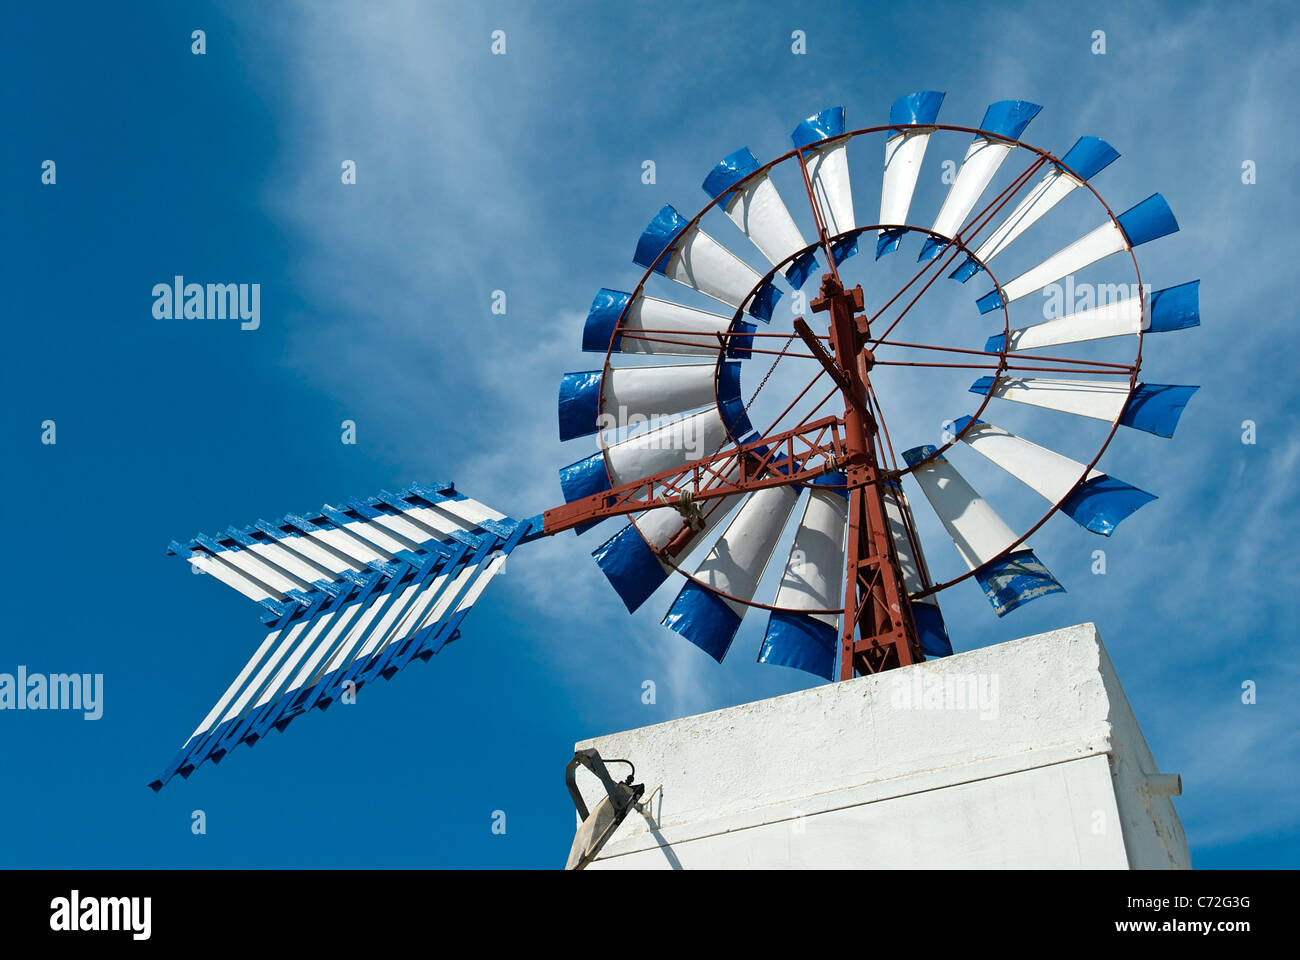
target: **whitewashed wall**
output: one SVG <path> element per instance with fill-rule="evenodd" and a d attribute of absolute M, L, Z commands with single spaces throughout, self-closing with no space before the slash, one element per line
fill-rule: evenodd
<path fill-rule="evenodd" d="M 1191 867 L 1183 831 L 1170 798 L 1150 793 L 1147 776 L 1159 773 L 1094 625 L 1084 624 L 904 669 L 581 742 L 608 757 L 629 757 L 649 794 L 658 786 L 649 817 L 631 813 L 592 868 L 776 868 L 1035 867 L 1060 868 Z M 997 697 L 971 709 L 908 707 L 902 697 L 972 680 Z M 581 771 L 579 782 L 590 802 L 598 798 L 599 787 Z"/>

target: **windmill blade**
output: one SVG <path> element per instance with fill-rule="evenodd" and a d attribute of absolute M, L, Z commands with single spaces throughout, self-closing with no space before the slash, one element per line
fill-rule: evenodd
<path fill-rule="evenodd" d="M 738 426 L 728 415 L 724 398 L 724 408 L 714 407 L 634 436 L 607 447 L 604 452 L 615 485 L 629 482 L 712 455 L 729 442 L 728 424 L 744 432 L 737 435 L 742 437 L 751 430 L 742 411 L 743 424 Z M 724 390 L 727 384 L 720 380 L 719 389 Z M 734 398 L 739 399 L 738 390 Z"/>
<path fill-rule="evenodd" d="M 386 494 L 350 503 L 346 512 L 327 507 L 310 519 L 297 516 L 220 538 L 198 537 L 184 545 L 173 542 L 168 553 L 184 555 L 199 569 L 237 570 L 255 554 L 284 560 L 286 556 L 331 558 L 336 570 L 319 563 L 321 578 L 307 589 L 290 591 L 282 597 L 251 596 L 269 611 L 270 630 L 233 681 L 151 787 L 157 791 L 178 773 L 187 778 L 205 760 L 217 762 L 239 743 L 253 744 L 314 707 L 325 708 L 345 692 L 352 692 L 381 676 L 389 679 L 415 659 L 427 659 L 458 636 L 459 626 L 490 580 L 503 570 L 505 558 L 519 543 L 542 536 L 541 517 L 518 522 L 456 492 L 452 484 L 413 485 L 400 495 Z M 323 543 L 400 542 L 411 543 L 388 560 L 378 556 L 356 569 Z M 248 596 L 243 584 L 227 582 Z"/>
<path fill-rule="evenodd" d="M 648 354 L 672 356 L 717 356 L 725 340 L 727 358 L 744 359 L 750 356 L 755 325 L 668 301 L 602 288 L 593 300 L 583 331 L 582 350 L 604 354 L 612 346 L 613 351 L 625 354 Z"/>
<path fill-rule="evenodd" d="M 698 226 L 688 227 L 689 222 L 670 205 L 665 205 L 649 224 L 639 240 L 633 262 L 650 269 L 716 300 L 737 308 L 744 306 L 749 314 L 765 322 L 770 322 L 773 308 L 781 294 L 769 281 L 764 281 L 757 272 Z"/>
<path fill-rule="evenodd" d="M 971 212 L 1006 158 L 1015 148 L 1014 144 L 987 136 L 975 135 L 931 229 L 938 237 L 927 237 L 918 256 L 918 262 L 936 258 L 947 243 L 945 238 L 953 238 L 966 222 Z M 989 105 L 979 129 L 1015 141 L 1040 110 L 1041 106 L 1023 100 L 1006 100 Z"/>
<path fill-rule="evenodd" d="M 1150 295 L 1148 312 L 1144 316 L 1141 298 L 1137 296 L 1087 309 L 1043 323 L 1010 331 L 1009 340 L 1006 334 L 997 334 L 986 340 L 985 351 L 1001 352 L 1005 341 L 1008 353 L 1050 346 L 1147 333 L 1165 332 L 1199 326 L 1199 279 L 1158 291 Z"/>
<path fill-rule="evenodd" d="M 754 434 L 741 396 L 738 363 L 722 363 L 719 369 L 716 391 L 718 404 L 696 413 L 645 431 L 608 446 L 592 455 L 560 469 L 560 482 L 567 503 L 600 493 L 605 490 L 713 455 L 734 438 L 739 443 L 750 442 Z M 574 527 L 577 534 L 590 529 L 594 522 Z"/>
<path fill-rule="evenodd" d="M 1016 535 L 993 509 L 941 455 L 914 471 L 913 475 L 969 569 L 975 569 L 999 556 L 1017 539 Z M 975 575 L 999 618 L 1030 601 L 1050 594 L 1064 592 L 1064 588 L 1035 556 L 1027 542 Z M 908 465 L 915 467 L 937 450 L 934 446 L 926 445 L 904 451 L 903 456 Z"/>
<path fill-rule="evenodd" d="M 813 481 L 773 605 L 784 609 L 771 611 L 758 661 L 807 671 L 828 680 L 834 679 L 838 666 L 839 616 L 834 614 L 798 612 L 841 608 L 844 600 L 843 585 L 848 506 L 844 474 L 830 473 Z"/>
<path fill-rule="evenodd" d="M 1110 422 L 1119 417 L 1119 424 L 1167 438 L 1172 437 L 1184 407 L 1198 386 L 1139 383 L 1130 393 L 1128 384 L 1102 381 L 1004 376 L 997 379 L 987 376 L 978 379 L 970 388 L 970 392 Z"/>
<path fill-rule="evenodd" d="M 1106 142 L 1095 137 L 1081 137 L 1061 161 L 1061 165 L 1054 165 L 1008 216 L 950 277 L 965 282 L 982 269 L 980 264 L 989 262 L 1066 197 L 1119 157 L 1119 153 Z"/>
<path fill-rule="evenodd" d="M 1178 225 L 1166 201 L 1157 193 L 1095 229 L 1034 267 L 980 298 L 976 303 L 982 315 L 998 309 L 1107 257 L 1178 231 Z"/>
<path fill-rule="evenodd" d="M 715 403 L 715 362 L 658 366 L 624 367 L 564 374 L 560 384 L 558 404 L 560 439 L 564 440 L 653 421 Z"/>
<path fill-rule="evenodd" d="M 712 198 L 724 197 L 720 204 L 727 215 L 775 268 L 808 245 L 767 172 L 753 177 L 760 165 L 748 148 L 743 148 L 729 155 L 717 164 L 704 181 L 703 188 Z M 795 289 L 800 289 L 818 266 L 814 253 L 809 250 L 796 258 L 783 275 Z M 742 187 L 736 185 L 748 178 Z"/>
<path fill-rule="evenodd" d="M 831 107 L 807 118 L 796 127 L 791 136 L 794 147 L 800 149 L 820 216 L 829 237 L 848 234 L 832 243 L 832 255 L 836 263 L 840 263 L 857 252 L 857 233 L 847 155 L 845 107 Z M 804 149 L 815 142 L 818 146 Z"/>
<path fill-rule="evenodd" d="M 961 438 L 966 444 L 1053 504 L 1060 502 L 1062 512 L 1086 529 L 1108 537 L 1122 520 L 1144 505 L 1156 499 L 1153 495 L 1056 452 L 1023 439 L 999 427 L 977 420 Z M 972 422 L 968 415 L 953 420 L 953 432 L 959 434 Z"/>
<path fill-rule="evenodd" d="M 711 501 L 702 507 L 698 527 L 682 549 L 674 555 L 672 564 L 661 554 L 687 526 L 682 514 L 673 507 L 656 508 L 642 513 L 594 551 L 592 555 L 630 613 L 639 608 L 669 576 L 676 566 L 689 557 L 711 529 L 727 517 L 744 496 L 738 494 Z M 729 480 L 733 480 L 740 474 L 738 465 L 723 474 Z"/>
<path fill-rule="evenodd" d="M 884 170 L 879 223 L 898 225 L 893 229 L 881 229 L 877 238 L 876 259 L 897 249 L 906 225 L 911 202 L 932 131 L 932 127 L 928 129 L 901 129 L 890 135 L 885 145 Z M 889 121 L 891 125 L 934 124 L 945 94 L 934 91 L 919 91 L 900 98 L 891 106 Z"/>
<path fill-rule="evenodd" d="M 719 662 L 725 657 L 748 606 L 741 600 L 752 600 L 760 581 L 798 497 L 798 489 L 788 485 L 760 489 L 747 495 L 739 510 L 696 570 L 694 576 L 709 587 L 687 580 L 663 621 L 664 625 L 684 636 Z M 720 596 L 716 591 L 726 592 L 730 597 Z"/>
<path fill-rule="evenodd" d="M 951 655 L 953 650 L 937 599 L 934 594 L 917 600 L 910 597 L 932 585 L 919 539 L 915 536 L 916 526 L 908 501 L 900 485 L 895 480 L 886 482 L 883 495 L 887 520 L 902 574 L 912 616 L 923 652 L 928 657 L 939 657 Z"/>

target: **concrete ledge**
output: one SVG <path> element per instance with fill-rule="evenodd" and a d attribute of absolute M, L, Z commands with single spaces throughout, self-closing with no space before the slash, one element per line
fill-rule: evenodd
<path fill-rule="evenodd" d="M 1148 780 L 1158 771 L 1093 624 L 1084 624 L 911 667 L 581 742 L 608 757 L 633 760 L 648 793 L 661 786 L 644 816 L 630 815 L 592 867 L 1052 867 L 1188 867 L 1191 860 L 1166 784 Z M 595 780 L 580 777 L 579 785 L 590 802 L 600 795 Z"/>

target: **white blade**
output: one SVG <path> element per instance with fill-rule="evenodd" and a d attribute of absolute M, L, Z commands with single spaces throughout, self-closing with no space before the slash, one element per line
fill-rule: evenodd
<path fill-rule="evenodd" d="M 846 479 L 843 474 L 828 474 L 809 487 L 809 495 L 793 541 L 774 604 L 778 608 L 770 613 L 758 661 L 803 670 L 830 680 L 834 678 L 839 666 L 839 640 L 840 618 L 838 614 L 805 611 L 842 609 L 848 508 L 848 500 L 842 487 Z M 842 489 L 828 489 L 828 483 Z"/>
<path fill-rule="evenodd" d="M 1027 602 L 1052 593 L 1064 592 L 1060 584 L 1034 555 L 1027 542 L 993 562 L 1015 542 L 1017 536 L 993 509 L 941 455 L 914 471 L 913 475 L 969 569 L 985 568 L 974 576 L 999 617 Z M 904 451 L 904 459 L 911 466 L 916 466 L 936 451 L 931 445 Z"/>
<path fill-rule="evenodd" d="M 989 312 L 1023 297 L 1107 257 L 1177 231 L 1179 226 L 1161 194 L 1155 194 L 1109 221 L 1104 223 L 1039 264 L 1003 285 L 1001 298 L 995 289 L 977 301 L 981 313 Z"/>
<path fill-rule="evenodd" d="M 915 543 L 909 534 L 904 519 L 904 511 L 910 516 L 910 508 L 901 488 L 887 484 L 884 491 L 886 514 L 904 582 L 904 588 L 909 595 L 917 593 L 929 586 L 929 575 L 919 543 Z"/>
<path fill-rule="evenodd" d="M 1164 332 L 1183 329 L 1199 325 L 1199 281 L 1192 281 L 1152 293 L 1144 289 L 1145 309 L 1142 297 L 1137 296 L 1106 303 L 1040 324 L 1010 331 L 1006 349 L 1011 352 L 1063 344 L 1097 340 L 1146 332 Z M 1002 350 L 1004 335 L 990 337 L 985 346 L 985 351 L 996 352 Z"/>
<path fill-rule="evenodd" d="M 1005 159 L 1015 147 L 1011 143 L 978 134 L 969 147 L 954 182 L 951 186 L 931 231 L 945 238 L 954 237 L 965 224 L 971 212 Z M 982 131 L 1016 140 L 1041 108 L 1026 101 L 1010 100 L 995 103 L 989 106 L 980 125 Z M 923 246 L 918 260 L 934 259 L 943 247 L 943 241 L 930 236 Z"/>
<path fill-rule="evenodd" d="M 748 356 L 748 343 L 737 337 L 720 337 L 732 329 L 732 318 L 640 294 L 633 300 L 629 294 L 603 288 L 593 301 L 583 332 L 583 351 L 604 353 L 613 341 L 613 351 L 625 354 L 645 354 L 671 356 L 716 356 L 726 343 L 730 356 Z M 738 329 L 753 331 L 753 326 L 740 320 Z M 617 326 L 621 315 L 624 322 Z"/>
<path fill-rule="evenodd" d="M 603 430 L 627 426 L 629 421 L 644 422 L 710 405 L 715 402 L 716 363 L 610 368 L 606 370 L 601 391 L 600 410 Z"/>
<path fill-rule="evenodd" d="M 910 131 L 888 138 L 885 147 L 884 173 L 879 223 L 906 226 L 910 205 L 931 134 L 927 131 Z"/>
<path fill-rule="evenodd" d="M 714 363 L 654 366 L 616 367 L 607 366 L 603 373 L 598 370 L 565 374 L 561 381 L 558 402 L 558 409 L 561 440 L 641 425 L 714 404 L 718 366 Z"/>
<path fill-rule="evenodd" d="M 1081 482 L 1104 476 L 1099 470 L 1088 470 L 1085 478 L 1085 465 L 1068 457 L 1021 438 L 992 424 L 978 421 L 961 438 L 971 448 L 1032 489 L 1049 502 L 1055 503 L 1063 499 Z M 970 419 L 964 417 L 952 423 L 954 433 L 960 432 Z"/>
<path fill-rule="evenodd" d="M 501 521 L 507 519 L 504 515 L 476 501 L 467 498 L 459 500 L 444 500 L 429 506 L 404 506 L 403 516 L 413 524 L 422 538 L 427 539 L 432 536 L 442 539 L 458 531 L 464 531 L 488 521 Z"/>
<path fill-rule="evenodd" d="M 906 225 L 911 202 L 932 129 L 908 129 L 893 133 L 886 142 L 879 223 L 900 226 Z M 932 124 L 936 119 L 944 94 L 933 91 L 922 91 L 899 98 L 891 107 L 890 124 Z M 877 258 L 897 247 L 899 233 L 881 229 L 877 245 Z"/>
<path fill-rule="evenodd" d="M 1062 513 L 1092 532 L 1108 537 L 1123 519 L 1156 497 L 1148 493 L 1063 455 L 1030 442 L 993 425 L 977 421 L 962 438 L 970 447 L 1013 476 L 1051 503 L 1060 504 Z M 969 416 L 953 421 L 953 432 L 960 433 L 970 421 Z"/>
<path fill-rule="evenodd" d="M 975 252 L 974 257 L 952 274 L 964 282 L 978 271 L 976 260 L 986 263 L 994 258 L 1077 187 L 1082 185 L 1120 156 L 1109 144 L 1095 137 L 1081 137 L 1061 160 L 1062 166 L 1054 166 Z"/>
<path fill-rule="evenodd" d="M 991 506 L 979 495 L 944 457 L 940 456 L 914 472 L 914 477 L 948 533 L 968 569 L 973 569 L 1003 552 L 1018 538 Z M 904 456 L 911 465 L 933 452 L 934 447 L 921 447 L 906 452 Z"/>
<path fill-rule="evenodd" d="M 995 383 L 992 377 L 983 377 L 972 384 L 971 392 L 983 395 L 992 391 L 992 396 L 1106 421 L 1117 420 L 1122 425 L 1164 437 L 1172 437 L 1186 404 L 1197 390 L 1198 386 L 1146 383 L 1137 384 L 1130 393 L 1127 383 L 1031 378 L 1004 377 Z"/>
<path fill-rule="evenodd" d="M 789 485 L 762 489 L 748 494 L 740 509 L 696 570 L 695 577 L 708 586 L 703 588 L 691 580 L 686 583 L 664 620 L 665 625 L 686 637 L 720 662 L 729 648 L 748 605 L 731 598 L 752 599 L 798 496 L 797 490 Z M 726 592 L 731 597 L 723 597 L 714 591 Z"/>
<path fill-rule="evenodd" d="M 795 536 L 774 604 L 778 607 L 796 610 L 823 610 L 843 607 L 843 579 L 845 564 L 845 539 L 847 526 L 848 502 L 843 492 L 810 485 L 808 499 Z M 810 614 L 814 618 L 833 628 L 838 628 L 839 618 L 836 614 Z"/>
<path fill-rule="evenodd" d="M 974 257 L 985 264 L 995 258 L 1026 230 L 1045 215 L 1080 185 L 1078 181 L 1056 168 L 1052 168 L 1032 189 L 977 249 Z"/>
<path fill-rule="evenodd" d="M 365 565 L 360 562 L 352 561 L 336 552 L 328 549 L 318 541 L 307 535 L 287 535 L 284 531 L 259 522 L 256 527 L 270 535 L 282 538 L 277 541 L 278 546 L 300 558 L 304 564 L 328 572 L 324 579 L 336 580 L 345 570 L 358 571 Z"/>
<path fill-rule="evenodd" d="M 807 166 L 814 193 L 828 236 L 833 236 L 853 230 L 856 226 L 847 158 L 847 141 L 840 141 L 807 154 Z"/>
<path fill-rule="evenodd" d="M 1014 148 L 1003 142 L 976 138 L 969 147 L 957 175 L 931 228 L 934 233 L 946 238 L 954 237 L 966 221 L 972 210 L 1005 159 Z M 928 254 L 935 257 L 942 244 L 930 237 L 923 250 L 922 259 Z"/>
<path fill-rule="evenodd" d="M 652 266 L 669 278 L 716 300 L 738 308 L 746 304 L 762 281 L 761 276 L 723 245 L 697 226 L 686 229 L 688 221 L 670 206 L 665 206 L 647 228 L 638 244 L 634 261 L 644 267 Z M 769 284 L 762 284 L 748 308 L 751 314 L 770 321 L 772 306 L 780 294 Z M 660 255 L 665 247 L 671 247 L 671 252 Z"/>
<path fill-rule="evenodd" d="M 1032 405 L 1105 421 L 1113 421 L 1124 408 L 1129 396 L 1129 384 L 1124 381 L 1113 382 L 1064 379 L 1001 377 L 994 386 L 991 394 L 994 398 Z M 984 393 L 991 378 L 982 378 L 977 384 L 981 389 L 972 388 L 972 392 Z"/>
<path fill-rule="evenodd" d="M 1121 229 L 1112 221 L 1100 226 L 1034 267 L 1004 284 L 1002 288 L 1004 301 L 1009 304 L 1021 298 L 1105 258 L 1127 249 L 1127 242 Z"/>
<path fill-rule="evenodd" d="M 669 278 L 733 307 L 740 307 L 754 288 L 760 283 L 761 276 L 708 234 L 698 228 L 689 232 L 679 244 L 673 255 L 666 274 Z"/>
<path fill-rule="evenodd" d="M 830 139 L 820 147 L 804 151 L 803 155 L 814 197 L 828 236 L 832 236 L 854 230 L 856 226 L 847 157 L 847 139 Z M 841 107 L 826 110 L 803 121 L 792 134 L 792 141 L 795 147 L 800 147 L 829 138 L 838 137 L 845 133 L 845 110 Z"/>
<path fill-rule="evenodd" d="M 605 448 L 604 454 L 615 486 L 634 481 L 711 455 L 722 448 L 729 438 L 718 408 L 714 407 L 647 431 Z"/>
<path fill-rule="evenodd" d="M 924 653 L 929 657 L 947 656 L 953 652 L 937 599 L 932 595 L 919 599 L 913 599 L 914 595 L 932 584 L 919 539 L 913 539 L 916 527 L 908 501 L 897 481 L 885 484 L 884 493 L 886 515 L 909 601 L 911 612 Z"/>
<path fill-rule="evenodd" d="M 342 563 L 338 559 L 327 565 L 315 563 L 293 548 L 293 541 L 305 538 L 293 538 L 289 540 L 279 540 L 272 542 L 260 542 L 245 546 L 244 550 L 282 571 L 304 589 L 321 580 L 331 581 L 337 578 L 337 572 Z"/>
<path fill-rule="evenodd" d="M 268 593 L 276 599 L 282 599 L 290 591 L 303 589 L 308 585 L 299 580 L 292 579 L 270 565 L 265 559 L 245 546 L 215 554 L 216 561 L 203 562 L 201 553 L 193 555 L 190 562 L 248 596 L 253 597 L 248 585 Z"/>
<path fill-rule="evenodd" d="M 1081 311 L 1036 325 L 1012 330 L 1007 342 L 1007 351 L 1013 352 L 1064 344 L 1097 340 L 1126 335 L 1135 335 L 1142 331 L 1143 323 L 1141 298 L 1137 296 Z M 992 338 L 996 346 L 1000 346 L 1002 335 Z"/>
<path fill-rule="evenodd" d="M 798 496 L 798 488 L 792 485 L 761 489 L 752 493 L 696 570 L 695 576 L 707 584 L 741 599 L 752 599 Z M 742 617 L 745 607 L 733 600 L 726 600 L 738 616 Z"/>
<path fill-rule="evenodd" d="M 233 700 L 245 686 L 248 680 L 281 638 L 278 629 L 269 632 L 252 656 L 203 720 L 191 735 L 191 739 L 210 730 L 216 725 L 218 718 L 225 714 Z"/>
<path fill-rule="evenodd" d="M 753 181 L 737 193 L 735 198 L 726 207 L 727 214 L 746 235 L 773 266 L 780 264 L 807 244 L 771 180 L 766 175 Z"/>
<path fill-rule="evenodd" d="M 320 527 L 304 530 L 306 537 L 324 551 L 346 558 L 354 565 L 360 567 L 379 559 L 391 559 L 391 554 L 377 549 L 373 545 L 358 538 L 354 532 L 345 528 L 351 524 L 339 527 Z"/>
<path fill-rule="evenodd" d="M 704 189 L 714 198 L 722 197 L 720 205 L 727 215 L 774 267 L 784 262 L 807 244 L 776 187 L 766 173 L 754 176 L 760 165 L 746 147 L 730 155 L 716 166 L 704 183 Z M 815 260 L 810 252 L 799 259 L 784 274 L 795 288 L 802 286 Z M 735 186 L 746 177 L 750 177 L 742 187 Z"/>
<path fill-rule="evenodd" d="M 237 567 L 221 559 L 222 554 L 209 554 L 195 551 L 188 559 L 193 566 L 256 602 L 260 602 L 267 599 L 282 600 L 286 597 L 281 591 L 273 590 L 263 583 L 246 575 Z"/>

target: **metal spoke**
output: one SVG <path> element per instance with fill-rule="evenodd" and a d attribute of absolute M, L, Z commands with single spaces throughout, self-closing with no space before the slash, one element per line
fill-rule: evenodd
<path fill-rule="evenodd" d="M 837 266 L 826 229 L 807 169 L 802 149 L 798 149 L 796 153 L 806 193 L 818 232 L 819 239 L 830 271 L 836 282 L 840 282 Z"/>
<path fill-rule="evenodd" d="M 903 348 L 937 351 L 979 356 L 1001 357 L 1000 353 L 996 352 L 946 346 L 895 341 L 882 341 L 881 345 Z M 1056 362 L 1092 366 L 1107 367 L 1126 372 L 1133 370 L 1133 364 L 1125 364 L 1061 357 L 1033 355 L 1023 358 L 1031 361 Z M 1013 358 L 1008 356 L 1008 365 L 1012 363 Z"/>

